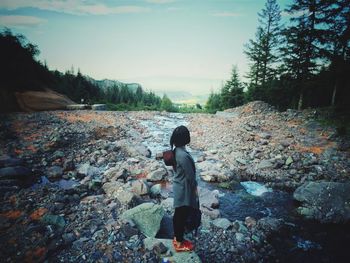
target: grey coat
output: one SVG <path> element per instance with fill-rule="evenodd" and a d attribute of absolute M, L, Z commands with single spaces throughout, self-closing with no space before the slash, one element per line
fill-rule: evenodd
<path fill-rule="evenodd" d="M 175 150 L 176 168 L 176 172 L 173 181 L 174 204 L 174 208 L 185 206 L 190 206 L 194 208 L 198 208 L 198 197 L 196 192 L 197 188 L 197 184 L 195 170 L 194 162 L 192 156 L 186 151 L 185 147 L 176 147 Z"/>

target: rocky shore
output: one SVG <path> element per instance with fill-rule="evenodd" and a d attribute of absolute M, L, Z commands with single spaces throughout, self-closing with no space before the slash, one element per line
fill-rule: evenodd
<path fill-rule="evenodd" d="M 204 220 L 197 237 L 189 236 L 196 244 L 195 252 L 178 255 L 170 247 L 171 232 L 172 200 L 171 181 L 173 170 L 155 158 L 157 153 L 150 150 L 149 142 L 165 146 L 164 138 L 153 135 L 142 122 L 151 120 L 160 127 L 165 125 L 157 116 L 168 118 L 178 118 L 168 113 L 150 112 L 62 111 L 47 112 L 7 114 L 1 116 L 0 146 L 0 193 L 1 197 L 0 218 L 0 257 L 5 262 L 158 262 L 165 257 L 176 262 L 271 262 L 279 260 L 275 247 L 270 243 L 270 237 L 278 233 L 286 222 L 280 218 L 247 216 L 244 220 L 229 220 L 220 216 L 220 191 L 201 185 L 199 193 Z M 328 223 L 348 222 L 350 215 L 348 189 L 350 165 L 348 141 L 338 136 L 335 129 L 323 127 L 314 120 L 314 111 L 296 111 L 278 112 L 263 102 L 254 102 L 249 104 L 214 115 L 190 114 L 181 117 L 188 122 L 192 137 L 191 148 L 197 152 L 196 165 L 201 180 L 233 191 L 241 181 L 254 181 L 261 182 L 274 189 L 283 189 L 294 193 L 294 198 L 300 202 L 299 213 L 305 217 Z M 320 196 L 326 192 L 337 197 L 333 199 Z"/>

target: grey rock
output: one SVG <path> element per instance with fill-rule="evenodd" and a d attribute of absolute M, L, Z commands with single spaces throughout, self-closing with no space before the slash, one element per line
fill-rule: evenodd
<path fill-rule="evenodd" d="M 247 163 L 247 160 L 241 158 L 237 158 L 236 161 L 241 164 L 243 165 L 247 165 L 248 161 Z"/>
<path fill-rule="evenodd" d="M 271 138 L 271 134 L 269 133 L 268 133 L 262 132 L 264 133 L 260 133 L 259 136 L 260 138 L 265 139 L 270 139 Z"/>
<path fill-rule="evenodd" d="M 108 197 L 117 199 L 122 205 L 130 206 L 133 205 L 136 199 L 136 195 L 126 188 L 123 183 L 116 181 L 115 182 L 111 182 L 105 183 L 102 187 Z"/>
<path fill-rule="evenodd" d="M 268 160 L 262 160 L 257 166 L 258 169 L 265 169 L 273 167 L 273 163 Z"/>
<path fill-rule="evenodd" d="M 289 146 L 291 144 L 289 140 L 281 140 L 280 143 L 280 145 L 284 147 L 285 148 Z"/>
<path fill-rule="evenodd" d="M 152 182 L 159 181 L 163 179 L 163 177 L 167 175 L 167 171 L 163 168 L 159 168 L 161 169 L 158 169 L 147 174 L 147 180 Z"/>
<path fill-rule="evenodd" d="M 248 228 L 244 225 L 242 221 L 238 220 L 235 220 L 232 224 L 234 229 L 238 232 L 242 233 L 246 233 L 248 232 Z"/>
<path fill-rule="evenodd" d="M 86 176 L 92 176 L 92 177 L 99 174 L 99 169 L 96 167 L 92 166 L 88 163 L 86 163 L 81 165 L 80 165 L 77 171 L 78 173 L 78 174 Z"/>
<path fill-rule="evenodd" d="M 132 220 L 141 232 L 148 237 L 154 237 L 157 233 L 160 227 L 160 223 L 165 213 L 165 212 L 162 206 L 151 203 L 144 203 L 124 212 L 121 217 L 122 219 L 127 220 Z"/>
<path fill-rule="evenodd" d="M 243 234 L 241 233 L 235 233 L 235 237 L 238 242 L 243 242 L 245 238 Z"/>
<path fill-rule="evenodd" d="M 128 223 L 122 225 L 121 230 L 126 237 L 128 237 L 128 238 L 138 234 L 139 232 L 139 230 L 134 226 Z"/>
<path fill-rule="evenodd" d="M 47 214 L 45 214 L 41 219 L 44 223 L 59 226 L 57 227 L 62 228 L 64 227 L 66 223 L 64 218 L 62 216 Z"/>
<path fill-rule="evenodd" d="M 214 220 L 213 219 L 212 224 L 219 228 L 221 228 L 225 230 L 232 226 L 231 220 L 230 222 L 228 219 L 224 218 L 219 218 Z"/>
<path fill-rule="evenodd" d="M 159 242 L 155 244 L 153 248 L 153 252 L 154 251 L 158 254 L 163 254 L 167 252 L 168 250 L 168 248 L 161 242 Z"/>
<path fill-rule="evenodd" d="M 257 228 L 267 233 L 268 234 L 279 231 L 282 226 L 283 221 L 280 219 L 278 219 L 270 217 L 264 217 L 266 218 L 261 218 L 257 223 Z"/>
<path fill-rule="evenodd" d="M 218 190 L 211 191 L 205 188 L 199 187 L 198 186 L 199 200 L 200 204 L 203 206 L 210 208 L 218 208 L 219 206 L 218 194 L 219 194 Z"/>
<path fill-rule="evenodd" d="M 305 183 L 296 189 L 293 195 L 294 199 L 302 203 L 302 206 L 297 209 L 299 213 L 307 218 L 315 219 L 323 223 L 336 223 L 349 221 L 350 217 L 350 183 L 328 182 L 323 181 L 319 182 L 309 182 Z"/>
<path fill-rule="evenodd" d="M 134 180 L 130 182 L 131 186 L 131 191 L 136 194 L 139 195 L 147 195 L 149 193 L 149 189 L 147 184 L 142 180 Z"/>
<path fill-rule="evenodd" d="M 153 185 L 150 189 L 150 192 L 152 196 L 157 196 L 161 194 L 161 184 L 157 184 Z"/>
<path fill-rule="evenodd" d="M 123 150 L 129 157 L 138 157 L 140 156 L 149 157 L 147 158 L 151 157 L 151 153 L 149 149 L 144 145 L 141 143 L 136 143 L 125 139 L 117 142 L 116 146 L 117 146 Z"/>
<path fill-rule="evenodd" d="M 57 179 L 62 177 L 63 171 L 62 167 L 58 166 L 53 166 L 48 169 L 47 170 L 47 177 L 50 179 Z"/>
<path fill-rule="evenodd" d="M 290 156 L 289 156 L 286 161 L 285 164 L 286 165 L 288 166 L 289 165 L 293 163 L 293 158 Z"/>
<path fill-rule="evenodd" d="M 66 159 L 63 164 L 63 170 L 66 171 L 71 171 L 75 169 L 75 165 L 72 159 Z"/>

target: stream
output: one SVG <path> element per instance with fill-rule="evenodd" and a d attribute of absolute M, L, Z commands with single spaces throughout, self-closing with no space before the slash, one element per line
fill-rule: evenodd
<path fill-rule="evenodd" d="M 248 216 L 258 219 L 267 216 L 284 219 L 285 226 L 269 240 L 277 252 L 277 258 L 282 262 L 348 262 L 345 257 L 349 256 L 347 249 L 350 242 L 350 228 L 349 224 L 343 225 L 327 225 L 316 222 L 305 220 L 296 214 L 296 205 L 293 199 L 292 194 L 287 192 L 268 188 L 263 184 L 250 181 L 241 182 L 239 188 L 235 191 L 218 188 L 217 184 L 213 183 L 208 183 L 202 180 L 199 175 L 200 171 L 197 171 L 197 177 L 198 185 L 209 190 L 219 190 L 220 213 L 222 217 L 229 219 L 230 221 L 243 220 Z M 178 125 L 189 125 L 183 114 L 172 113 L 166 116 L 160 115 L 156 115 L 154 119 L 141 121 L 141 125 L 145 127 L 150 136 L 145 139 L 144 144 L 151 150 L 152 154 L 151 158 L 155 158 L 155 154 L 170 149 L 169 142 L 172 132 Z M 196 163 L 199 156 L 204 154 L 200 151 L 187 147 L 187 149 L 193 157 Z"/>

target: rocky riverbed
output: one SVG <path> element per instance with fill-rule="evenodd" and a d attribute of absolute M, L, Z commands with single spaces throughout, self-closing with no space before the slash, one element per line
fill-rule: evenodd
<path fill-rule="evenodd" d="M 338 228 L 347 229 L 350 216 L 349 183 L 349 140 L 338 135 L 335 129 L 321 126 L 315 119 L 315 111 L 294 111 L 278 112 L 263 102 L 254 102 L 249 104 L 214 115 L 200 114 L 188 114 L 184 115 L 154 112 L 59 111 L 30 113 L 16 113 L 1 116 L 0 187 L 1 191 L 0 224 L 0 256 L 3 262 L 81 262 L 159 262 L 163 256 L 177 262 L 269 262 L 286 260 L 281 255 L 286 250 L 275 241 L 283 236 L 285 228 L 292 225 L 290 217 L 312 220 Z M 171 184 L 173 171 L 156 158 L 159 151 L 167 149 L 168 133 L 178 124 L 186 124 L 190 129 L 192 137 L 190 149 L 195 158 L 200 184 L 200 198 L 203 215 L 203 223 L 197 236 L 192 238 L 196 244 L 195 253 L 185 253 L 181 258 L 169 248 L 169 242 L 159 238 L 171 238 L 172 195 Z M 293 206 L 288 198 L 288 213 L 256 213 L 247 206 L 254 207 L 255 201 L 271 199 L 269 191 L 275 194 L 279 191 L 298 201 L 297 206 Z M 323 250 L 323 244 L 297 238 L 288 248 Z M 260 182 L 258 194 L 251 192 L 241 181 Z M 339 251 L 327 250 L 321 262 L 331 262 Z M 242 218 L 231 216 L 230 210 L 241 209 L 251 211 Z M 231 194 L 240 196 L 240 206 L 227 206 L 233 199 L 225 198 Z M 341 240 L 350 241 L 349 236 L 343 232 Z"/>

